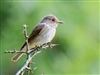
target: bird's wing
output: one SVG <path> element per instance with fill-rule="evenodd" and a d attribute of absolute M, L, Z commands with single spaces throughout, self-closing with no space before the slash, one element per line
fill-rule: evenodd
<path fill-rule="evenodd" d="M 29 44 L 30 43 L 32 39 L 33 41 L 39 34 L 43 28 L 44 28 L 45 24 L 41 23 L 38 25 L 37 25 L 30 35 L 28 39 Z M 22 50 L 26 44 L 26 41 L 21 48 L 20 50 Z"/>

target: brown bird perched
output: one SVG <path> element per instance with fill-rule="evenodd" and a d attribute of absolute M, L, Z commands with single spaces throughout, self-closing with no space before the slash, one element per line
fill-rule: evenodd
<path fill-rule="evenodd" d="M 63 22 L 61 21 L 59 21 L 57 17 L 53 15 L 47 15 L 49 16 L 45 16 L 42 20 L 35 28 L 30 35 L 28 39 L 29 47 L 29 49 L 31 49 L 37 46 L 40 46 L 46 43 L 51 42 L 55 35 L 57 26 L 59 26 L 57 25 Z M 15 61 L 19 61 L 17 60 L 24 54 L 22 53 L 17 53 L 12 57 L 12 61 L 17 62 Z M 26 43 L 24 43 L 20 50 L 22 51 L 26 51 Z"/>

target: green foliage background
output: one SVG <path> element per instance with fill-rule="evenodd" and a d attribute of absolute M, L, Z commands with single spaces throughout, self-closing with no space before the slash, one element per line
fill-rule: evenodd
<path fill-rule="evenodd" d="M 27 23 L 28 27 L 28 32 L 30 33 L 36 24 L 39 23 L 42 17 L 49 14 L 53 14 L 57 16 L 58 18 L 64 22 L 64 24 L 59 26 L 57 29 L 57 33 L 53 41 L 51 42 L 56 43 L 61 45 L 55 47 L 55 48 L 45 50 L 41 53 L 34 57 L 32 67 L 37 67 L 37 69 L 33 71 L 34 75 L 40 75 L 44 72 L 44 75 L 72 75 L 70 74 L 77 75 L 89 75 L 87 74 L 94 75 L 99 75 L 100 73 L 100 47 L 100 21 L 99 23 L 100 16 L 100 12 L 99 7 L 100 1 L 98 0 L 58 0 L 60 1 L 54 0 L 56 1 L 52 0 L 47 1 L 43 0 L 35 0 L 37 1 L 31 0 L 1 0 L 0 3 L 0 51 L 0 75 L 15 75 L 15 74 L 19 68 L 20 69 L 24 62 L 25 58 L 24 56 L 19 62 L 15 63 L 11 62 L 10 58 L 14 55 L 12 54 L 7 54 L 3 53 L 7 50 L 18 49 L 19 50 L 25 40 L 24 41 L 23 31 L 22 33 L 23 28 L 22 25 Z"/>

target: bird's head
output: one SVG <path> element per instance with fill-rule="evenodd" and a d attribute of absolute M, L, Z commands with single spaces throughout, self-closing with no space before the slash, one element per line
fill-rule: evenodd
<path fill-rule="evenodd" d="M 46 23 L 46 24 L 51 26 L 56 27 L 59 25 L 57 24 L 62 24 L 63 22 L 59 20 L 56 16 L 52 15 L 47 15 L 49 16 L 45 16 L 42 20 L 41 23 Z"/>

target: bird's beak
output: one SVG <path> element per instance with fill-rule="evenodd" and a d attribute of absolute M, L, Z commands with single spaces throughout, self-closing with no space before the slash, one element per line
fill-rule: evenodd
<path fill-rule="evenodd" d="M 63 21 L 57 21 L 57 23 L 62 24 L 63 24 Z"/>

